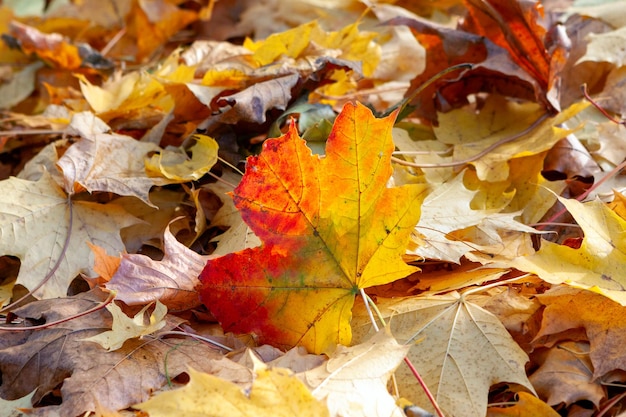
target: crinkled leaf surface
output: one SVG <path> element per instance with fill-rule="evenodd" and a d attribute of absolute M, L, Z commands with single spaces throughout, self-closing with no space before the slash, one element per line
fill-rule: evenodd
<path fill-rule="evenodd" d="M 97 133 L 81 139 L 69 148 L 59 160 L 58 165 L 62 170 L 67 183 L 66 189 L 71 192 L 77 192 L 81 190 L 112 192 L 121 195 L 138 197 L 148 205 L 154 206 L 150 201 L 148 195 L 151 187 L 162 182 L 160 178 L 151 178 L 147 175 L 144 164 L 144 158 L 148 153 L 161 149 L 153 143 L 140 142 L 130 137 L 117 134 Z"/>
<path fill-rule="evenodd" d="M 92 277 L 93 255 L 87 242 L 100 246 L 113 255 L 124 251 L 124 246 L 119 234 L 120 229 L 138 222 L 122 208 L 114 204 L 100 204 L 89 202 L 71 200 L 46 171 L 39 181 L 34 182 L 13 178 L 0 182 L 0 193 L 3 197 L 0 207 L 0 254 L 17 256 L 22 261 L 17 282 L 30 290 L 34 290 L 49 273 L 51 278 L 33 294 L 39 298 L 52 298 L 65 296 L 70 283 L 81 272 Z"/>
<path fill-rule="evenodd" d="M 544 280 L 552 284 L 566 283 L 576 287 L 588 289 L 602 294 L 621 304 L 626 306 L 626 239 L 624 233 L 626 229 L 626 221 L 599 200 L 583 203 L 573 199 L 567 199 L 559 197 L 559 201 L 567 208 L 584 232 L 585 236 L 579 249 L 577 249 L 543 240 L 540 250 L 531 256 L 515 258 L 510 265 L 524 271 L 535 273 Z"/>
<path fill-rule="evenodd" d="M 391 282 L 417 270 L 403 263 L 402 258 L 409 235 L 418 220 L 425 187 L 416 184 L 387 189 L 387 183 L 392 171 L 390 158 L 393 147 L 391 129 L 395 115 L 377 120 L 364 105 L 347 104 L 336 120 L 327 143 L 325 159 L 314 156 L 298 136 L 294 124 L 281 138 L 266 140 L 261 155 L 249 159 L 245 175 L 232 196 L 245 221 L 263 242 L 262 247 L 248 249 L 209 261 L 201 276 L 201 299 L 218 319 L 226 331 L 257 334 L 261 342 L 282 346 L 304 345 L 310 351 L 318 353 L 337 343 L 350 343 L 350 312 L 357 289 Z"/>
<path fill-rule="evenodd" d="M 528 359 L 526 354 L 511 337 L 498 318 L 454 292 L 446 295 L 398 299 L 378 299 L 379 308 L 384 316 L 390 317 L 390 329 L 400 342 L 413 345 L 408 356 L 446 414 L 461 417 L 485 416 L 487 409 L 489 387 L 499 382 L 510 382 L 522 385 L 532 391 L 532 386 L 527 378 L 524 366 Z M 400 367 L 396 373 L 401 395 L 424 408 L 429 408 L 429 401 L 408 367 Z M 353 325 L 360 330 L 370 328 L 367 316 L 360 311 Z"/>
<path fill-rule="evenodd" d="M 626 341 L 623 330 L 626 326 L 626 312 L 623 306 L 603 296 L 586 290 L 582 290 L 565 286 L 559 286 L 537 297 L 545 307 L 540 331 L 536 337 L 537 341 L 555 334 L 561 340 L 560 334 L 575 329 L 583 328 L 590 344 L 589 355 L 591 360 L 594 380 L 615 369 L 626 370 L 626 358 L 623 353 L 623 346 Z"/>
<path fill-rule="evenodd" d="M 162 260 L 156 261 L 145 255 L 139 254 L 124 254 L 118 269 L 106 286 L 109 289 L 117 292 L 116 298 L 130 305 L 140 305 L 158 300 L 171 310 L 180 311 L 195 307 L 199 304 L 198 295 L 195 289 L 197 278 L 209 257 L 200 255 L 177 241 L 170 231 L 169 224 L 164 232 L 164 256 Z"/>

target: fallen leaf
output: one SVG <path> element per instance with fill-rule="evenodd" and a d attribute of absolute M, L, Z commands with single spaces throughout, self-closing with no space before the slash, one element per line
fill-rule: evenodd
<path fill-rule="evenodd" d="M 219 106 L 224 108 L 231 107 L 219 116 L 219 120 L 223 123 L 229 123 L 233 124 L 243 121 L 263 124 L 266 120 L 266 112 L 271 109 L 275 108 L 281 110 L 286 109 L 292 97 L 291 93 L 291 89 L 295 87 L 300 78 L 298 74 L 290 74 L 284 76 L 256 83 L 246 89 L 231 95 L 221 97 L 218 101 Z"/>
<path fill-rule="evenodd" d="M 622 330 L 626 325 L 626 313 L 624 308 L 619 304 L 603 296 L 586 290 L 582 290 L 565 286 L 558 286 L 543 294 L 537 295 L 538 300 L 546 307 L 544 311 L 541 329 L 535 338 L 535 345 L 541 345 L 546 338 L 556 335 L 556 342 L 564 337 L 570 339 L 566 333 L 560 336 L 560 332 L 565 332 L 580 328 L 584 329 L 590 344 L 589 354 L 592 363 L 593 381 L 616 369 L 626 370 L 626 359 L 623 354 L 621 348 L 624 342 L 624 335 Z"/>
<path fill-rule="evenodd" d="M 479 1 L 475 0 L 464 0 L 465 4 L 468 8 L 470 17 L 463 22 L 464 26 L 471 29 L 479 35 L 483 35 L 499 46 L 507 50 L 514 61 L 537 81 L 543 90 L 547 91 L 550 80 L 550 64 L 551 58 L 543 41 L 546 29 L 538 23 L 543 14 L 542 5 L 537 2 L 522 3 L 515 1 L 510 2 L 494 0 Z"/>
<path fill-rule="evenodd" d="M 110 281 L 119 267 L 121 260 L 120 256 L 114 256 L 108 255 L 104 249 L 88 242 L 87 243 L 94 254 L 94 265 L 93 270 L 98 276 L 97 281 L 90 281 L 96 284 L 103 284 Z"/>
<path fill-rule="evenodd" d="M 167 380 L 187 371 L 189 365 L 203 371 L 207 370 L 206 362 L 212 359 L 218 359 L 221 355 L 206 345 L 187 339 L 134 339 L 127 341 L 121 349 L 109 352 L 97 344 L 80 341 L 111 327 L 111 315 L 105 308 L 46 329 L 24 332 L 1 331 L 3 343 L 0 349 L 0 370 L 3 376 L 0 393 L 3 398 L 17 399 L 37 389 L 32 403 L 37 404 L 45 395 L 55 396 L 53 391 L 60 387 L 59 404 L 36 407 L 31 414 L 36 417 L 44 417 L 52 415 L 75 416 L 96 411 L 100 404 L 112 410 L 119 410 L 148 399 L 150 393 L 166 384 Z M 41 321 L 49 322 L 73 316 L 92 308 L 107 297 L 100 291 L 96 290 L 73 297 L 32 302 L 14 312 L 19 317 L 24 317 L 28 322 Z M 168 325 L 162 330 L 169 330 L 181 323 L 180 319 L 167 316 Z"/>
<path fill-rule="evenodd" d="M 232 383 L 209 374 L 199 372 L 189 368 L 190 382 L 183 388 L 158 394 L 147 401 L 132 407 L 148 413 L 152 417 L 168 417 L 173 415 L 219 417 L 225 416 L 250 417 L 269 415 L 282 417 L 293 416 L 302 416 L 321 417 L 329 415 L 328 410 L 315 399 L 303 384 L 289 370 L 280 368 L 254 370 L 256 375 L 249 394 L 244 393 L 240 387 Z"/>
<path fill-rule="evenodd" d="M 182 311 L 195 307 L 200 304 L 195 287 L 197 283 L 197 278 L 203 269 L 209 257 L 200 255 L 178 242 L 170 231 L 170 225 L 167 225 L 164 235 L 164 256 L 162 260 L 156 261 L 145 255 L 137 254 L 123 254 L 121 263 L 115 274 L 105 287 L 116 292 L 116 298 L 129 305 L 143 305 L 155 301 L 162 302 L 169 310 Z"/>
<path fill-rule="evenodd" d="M 577 64 L 588 61 L 597 62 L 608 62 L 618 67 L 623 66 L 626 62 L 626 54 L 624 51 L 623 46 L 626 39 L 626 27 L 622 27 L 611 32 L 596 34 L 590 34 L 590 40 L 588 45 L 586 54 L 577 61 Z"/>
<path fill-rule="evenodd" d="M 149 192 L 151 187 L 162 182 L 159 178 L 150 178 L 146 172 L 143 158 L 149 153 L 160 149 L 156 144 L 140 142 L 130 137 L 118 134 L 94 133 L 85 135 L 67 150 L 57 163 L 65 178 L 65 187 L 68 192 L 75 193 L 85 190 L 90 192 L 97 191 L 111 192 L 121 195 L 137 197 L 149 205 L 154 206 L 149 199 Z M 85 113 L 85 117 L 95 117 L 89 113 Z"/>
<path fill-rule="evenodd" d="M 517 393 L 518 400 L 514 405 L 504 407 L 492 406 L 488 408 L 486 417 L 519 417 L 532 416 L 555 417 L 561 416 L 551 407 L 533 395 L 522 391 Z"/>
<path fill-rule="evenodd" d="M 214 238 L 212 241 L 217 243 L 217 247 L 213 253 L 215 255 L 225 255 L 245 249 L 260 246 L 261 242 L 258 237 L 254 234 L 243 220 L 232 199 L 227 194 L 234 189 L 223 182 L 219 181 L 205 186 L 214 193 L 221 200 L 223 204 L 212 220 L 212 224 L 219 227 L 229 227 L 224 233 Z M 226 172 L 222 178 L 232 184 L 238 184 L 242 176 Z"/>
<path fill-rule="evenodd" d="M 0 206 L 0 232 L 3 237 L 0 243 L 0 254 L 17 256 L 22 261 L 17 282 L 33 292 L 34 296 L 41 298 L 53 298 L 65 296 L 70 283 L 80 272 L 93 277 L 93 255 L 87 242 L 103 247 L 108 253 L 117 254 L 125 250 L 119 235 L 119 229 L 134 224 L 137 220 L 116 204 L 100 204 L 84 201 L 72 201 L 46 171 L 40 181 L 34 182 L 13 178 L 0 182 L 0 193 L 5 197 Z"/>
<path fill-rule="evenodd" d="M 593 366 L 589 357 L 589 343 L 583 342 L 565 341 L 538 355 L 533 355 L 538 364 L 538 368 L 528 377 L 537 393 L 548 405 L 555 406 L 562 403 L 568 406 L 578 401 L 591 401 L 597 408 L 606 396 L 605 390 L 600 383 L 594 382 L 593 373 Z"/>
<path fill-rule="evenodd" d="M 35 62 L 14 73 L 9 81 L 7 82 L 0 83 L 0 109 L 9 109 L 31 95 L 35 90 L 36 73 L 44 65 L 40 62 Z"/>
<path fill-rule="evenodd" d="M 388 331 L 382 330 L 365 342 L 351 347 L 339 346 L 330 356 L 328 361 L 318 367 L 298 375 L 312 390 L 313 396 L 327 405 L 331 416 L 353 417 L 362 416 L 368 417 L 387 416 L 399 417 L 404 415 L 392 396 L 387 392 L 387 384 L 393 372 L 400 364 L 409 350 L 409 346 L 403 346 L 398 344 Z"/>
<path fill-rule="evenodd" d="M 478 191 L 471 191 L 464 186 L 462 173 L 453 179 L 437 186 L 435 190 L 426 197 L 422 206 L 422 213 L 415 231 L 419 238 L 420 244 L 413 250 L 408 250 L 407 253 L 417 255 L 427 259 L 436 259 L 459 263 L 462 256 L 471 251 L 481 251 L 480 242 L 476 239 L 468 240 L 456 239 L 452 232 L 463 229 L 474 227 L 489 237 L 492 245 L 503 244 L 500 231 L 527 233 L 538 233 L 535 229 L 517 221 L 519 212 L 507 213 L 500 213 L 503 207 L 491 209 L 476 210 L 471 207 L 471 202 Z"/>
<path fill-rule="evenodd" d="M 34 27 L 13 20 L 10 25 L 10 32 L 17 40 L 23 52 L 27 54 L 33 53 L 46 62 L 60 68 L 72 71 L 84 70 L 89 64 L 90 60 L 86 59 L 88 54 L 94 55 L 92 62 L 99 61 L 99 68 L 104 69 L 112 69 L 113 63 L 92 49 L 88 44 L 74 45 L 61 35 L 57 33 L 43 33 Z"/>
<path fill-rule="evenodd" d="M 162 176 L 174 182 L 184 182 L 195 181 L 199 179 L 208 172 L 218 160 L 218 144 L 214 139 L 208 136 L 198 134 L 194 136 L 196 143 L 190 147 L 191 158 L 182 150 L 174 151 L 164 150 L 153 156 L 145 162 L 145 168 L 148 173 L 153 176 Z"/>
<path fill-rule="evenodd" d="M 111 330 L 84 339 L 80 339 L 81 341 L 97 343 L 109 351 L 119 350 L 127 340 L 135 338 L 142 338 L 142 336 L 149 335 L 159 330 L 167 324 L 163 319 L 167 313 L 167 308 L 157 300 L 154 310 L 149 317 L 149 322 L 145 324 L 145 314 L 147 310 L 151 305 L 147 305 L 143 308 L 131 319 L 114 303 L 109 304 L 105 307 L 112 314 L 113 321 Z"/>
<path fill-rule="evenodd" d="M 391 130 L 394 116 L 376 120 L 363 105 L 347 104 L 336 120 L 323 159 L 313 155 L 298 136 L 294 123 L 283 137 L 266 141 L 261 156 L 249 158 L 244 178 L 234 192 L 235 204 L 250 227 L 265 244 L 259 248 L 248 249 L 209 261 L 201 276 L 200 296 L 203 302 L 219 320 L 226 331 L 257 334 L 260 341 L 282 346 L 304 345 L 312 353 L 320 353 L 334 344 L 350 343 L 350 310 L 358 289 L 390 282 L 416 271 L 400 259 L 409 234 L 417 221 L 425 187 L 416 184 L 387 189 L 387 182 L 391 174 L 390 156 L 393 149 Z"/>
<path fill-rule="evenodd" d="M 626 265 L 626 242 L 623 236 L 626 229 L 626 221 L 598 200 L 580 204 L 577 200 L 559 197 L 559 201 L 565 206 L 582 229 L 585 235 L 581 247 L 577 249 L 543 240 L 540 249 L 533 255 L 512 259 L 509 265 L 526 272 L 532 272 L 551 284 L 565 283 L 569 285 L 590 290 L 604 295 L 621 304 L 626 306 L 626 281 L 624 281 L 624 265 Z"/>
<path fill-rule="evenodd" d="M 533 392 L 532 386 L 526 376 L 525 367 L 528 357 L 515 342 L 498 319 L 489 312 L 474 304 L 464 296 L 454 292 L 446 295 L 398 299 L 378 299 L 377 305 L 383 317 L 389 318 L 390 329 L 401 343 L 412 346 L 408 356 L 445 413 L 457 417 L 473 417 L 487 414 L 489 388 L 500 381 L 520 384 Z M 431 404 L 419 384 L 407 367 L 401 367 L 396 373 L 401 396 L 429 410 Z M 367 315 L 360 309 L 355 313 L 354 328 L 358 327 L 359 341 L 371 333 Z"/>

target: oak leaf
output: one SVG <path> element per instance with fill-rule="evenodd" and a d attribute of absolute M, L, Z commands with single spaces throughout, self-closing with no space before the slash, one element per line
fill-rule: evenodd
<path fill-rule="evenodd" d="M 84 201 L 72 201 L 46 171 L 40 180 L 35 182 L 12 178 L 0 182 L 0 192 L 5 198 L 0 204 L 0 254 L 17 256 L 22 262 L 16 282 L 33 291 L 36 298 L 52 298 L 65 296 L 70 283 L 81 272 L 89 276 L 94 275 L 93 266 L 93 256 L 87 242 L 103 247 L 112 255 L 124 251 L 124 246 L 118 233 L 121 228 L 134 224 L 137 220 L 123 209 L 115 204 L 100 204 Z M 39 288 L 39 286 L 48 275 L 49 279 Z"/>
<path fill-rule="evenodd" d="M 387 189 L 392 170 L 390 159 L 393 148 L 391 129 L 395 115 L 377 120 L 364 105 L 347 104 L 336 120 L 327 143 L 325 159 L 312 155 L 292 124 L 286 134 L 279 138 L 267 140 L 260 155 L 249 159 L 244 178 L 234 192 L 233 198 L 245 221 L 264 243 L 261 247 L 248 249 L 209 261 L 201 276 L 200 296 L 203 302 L 219 320 L 226 331 L 257 334 L 261 342 L 284 346 L 303 345 L 310 351 L 319 353 L 336 344 L 348 344 L 351 338 L 350 313 L 355 294 L 362 288 L 387 283 L 406 276 L 418 268 L 407 266 L 401 259 L 410 233 L 419 218 L 420 206 L 426 187 L 418 184 Z"/>
<path fill-rule="evenodd" d="M 565 283 L 569 285 L 590 290 L 604 295 L 621 304 L 626 306 L 626 280 L 624 276 L 626 261 L 626 241 L 623 234 L 626 229 L 626 221 L 620 217 L 599 200 L 583 203 L 576 200 L 559 197 L 559 201 L 564 205 L 581 227 L 585 235 L 581 247 L 577 249 L 543 240 L 540 249 L 533 255 L 512 259 L 510 265 L 523 271 L 535 273 L 544 280 L 552 284 Z"/>
<path fill-rule="evenodd" d="M 174 415 L 219 417 L 223 416 L 250 417 L 269 415 L 281 417 L 295 416 L 328 417 L 328 410 L 314 398 L 304 385 L 288 369 L 276 368 L 269 369 L 261 365 L 255 372 L 256 376 L 248 395 L 237 385 L 212 375 L 189 369 L 190 382 L 183 388 L 158 394 L 147 401 L 133 407 L 149 413 L 153 417 L 168 417 Z"/>
<path fill-rule="evenodd" d="M 528 356 L 516 343 L 498 319 L 492 314 L 473 303 L 466 296 L 453 292 L 446 295 L 411 298 L 387 299 L 379 298 L 377 304 L 383 316 L 390 318 L 390 329 L 400 342 L 412 346 L 408 356 L 445 413 L 459 417 L 472 417 L 486 414 L 490 386 L 500 382 L 512 382 L 524 386 L 532 392 L 533 388 L 526 376 L 524 365 L 528 360 Z M 428 408 L 429 400 L 408 368 L 402 366 L 396 373 L 401 395 L 421 407 Z M 354 327 L 360 341 L 372 332 L 368 317 L 360 308 L 355 314 Z"/>

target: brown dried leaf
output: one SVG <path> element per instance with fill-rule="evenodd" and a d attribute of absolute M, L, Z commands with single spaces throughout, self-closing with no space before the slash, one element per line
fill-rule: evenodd
<path fill-rule="evenodd" d="M 166 339 L 128 340 L 120 350 L 108 352 L 97 344 L 79 340 L 94 335 L 111 328 L 111 316 L 105 308 L 95 312 L 46 329 L 24 332 L 2 332 L 3 343 L 0 352 L 0 371 L 3 375 L 0 394 L 3 398 L 14 399 L 24 396 L 37 387 L 34 403 L 36 403 L 60 386 L 62 404 L 34 409 L 33 416 L 73 416 L 95 411 L 100 403 L 110 409 L 119 410 L 148 399 L 150 393 L 164 385 L 168 379 L 187 371 L 189 365 L 200 370 L 205 370 L 204 363 L 211 358 L 217 359 L 220 355 L 206 345 L 197 342 Z M 77 314 L 93 307 L 104 299 L 105 295 L 99 289 L 73 297 L 33 302 L 15 312 L 18 316 L 35 320 L 49 322 Z M 181 323 L 180 319 L 167 316 L 168 324 L 164 330 L 169 330 Z"/>

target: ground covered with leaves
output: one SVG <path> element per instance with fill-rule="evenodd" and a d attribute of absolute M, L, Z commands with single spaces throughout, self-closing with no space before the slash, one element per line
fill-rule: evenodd
<path fill-rule="evenodd" d="M 617 416 L 626 414 L 626 182 L 621 173 L 626 164 L 626 54 L 626 2 L 469 0 L 417 1 L 295 0 L 127 0 L 39 1 L 4 1 L 0 8 L 0 288 L 0 415 L 5 416 L 428 416 Z"/>

